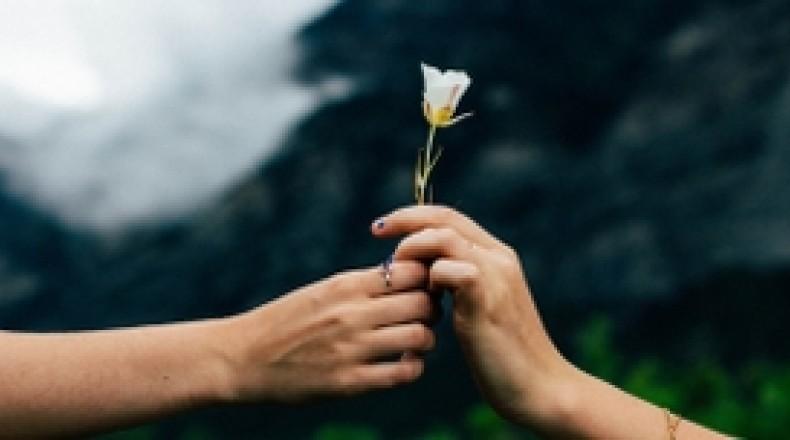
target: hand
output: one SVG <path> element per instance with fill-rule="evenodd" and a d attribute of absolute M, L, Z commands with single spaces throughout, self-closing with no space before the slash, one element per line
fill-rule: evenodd
<path fill-rule="evenodd" d="M 516 422 L 534 426 L 548 424 L 555 413 L 552 403 L 563 395 L 564 378 L 574 374 L 574 368 L 560 355 L 545 330 L 528 288 L 517 254 L 468 218 L 449 208 L 433 206 L 417 206 L 398 210 L 373 223 L 372 229 L 375 236 L 383 238 L 412 234 L 401 241 L 394 255 L 394 261 L 419 260 L 430 262 L 430 291 L 448 289 L 453 293 L 455 304 L 453 314 L 455 328 L 470 365 L 485 396 L 500 413 Z"/>
<path fill-rule="evenodd" d="M 423 372 L 423 361 L 417 356 L 404 357 L 396 361 L 377 361 L 404 352 L 423 352 L 434 347 L 435 335 L 424 323 L 434 314 L 430 299 L 423 290 L 427 280 L 427 272 L 422 264 L 404 261 L 392 265 L 392 286 L 386 287 L 381 268 L 346 272 L 297 290 L 255 310 L 231 319 L 223 339 L 230 345 L 225 350 L 231 365 L 228 384 L 229 400 L 236 401 L 262 400 L 280 402 L 297 402 L 325 396 L 344 396 L 385 388 L 416 380 Z"/>
<path fill-rule="evenodd" d="M 0 331 L 0 350 L 5 356 L 0 364 L 0 439 L 80 437 L 149 421 L 176 412 L 212 404 L 250 401 L 295 402 L 318 397 L 355 394 L 415 380 L 423 370 L 422 360 L 416 356 L 403 357 L 402 352 L 418 353 L 434 346 L 434 335 L 421 321 L 430 319 L 433 307 L 424 289 L 428 271 L 418 262 L 402 262 L 392 265 L 392 286 L 387 287 L 380 268 L 346 272 L 303 288 L 259 308 L 231 317 L 169 324 L 87 332 L 31 334 Z M 387 356 L 400 361 L 380 361 Z"/>

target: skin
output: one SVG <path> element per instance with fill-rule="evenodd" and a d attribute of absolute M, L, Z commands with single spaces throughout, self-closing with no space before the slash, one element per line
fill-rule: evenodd
<path fill-rule="evenodd" d="M 450 208 L 434 206 L 416 206 L 398 210 L 374 222 L 371 230 L 377 238 L 405 237 L 394 252 L 394 261 L 420 260 L 429 265 L 429 291 L 447 289 L 454 294 L 453 322 L 456 332 L 478 384 L 486 398 L 501 415 L 540 434 L 544 438 L 621 439 L 631 438 L 664 440 L 670 438 L 665 414 L 662 410 L 578 369 L 560 354 L 546 331 L 534 302 L 517 254 L 514 250 L 494 237 L 470 219 Z M 728 438 L 683 419 L 675 432 L 677 438 L 687 440 Z"/>
<path fill-rule="evenodd" d="M 246 313 L 221 319 L 105 331 L 54 334 L 31 334 L 0 332 L 0 427 L 0 439 L 77 437 L 141 423 L 175 412 L 212 404 L 255 402 L 292 403 L 333 396 L 347 396 L 390 387 L 416 380 L 424 370 L 419 354 L 434 347 L 435 336 L 425 324 L 434 313 L 430 299 L 423 290 L 428 276 L 423 264 L 399 261 L 392 266 L 392 286 L 386 287 L 380 267 L 342 273 L 300 289 Z M 380 360 L 406 351 L 411 354 L 394 361 Z"/>

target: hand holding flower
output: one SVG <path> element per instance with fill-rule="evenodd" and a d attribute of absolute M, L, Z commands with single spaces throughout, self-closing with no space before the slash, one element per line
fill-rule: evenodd
<path fill-rule="evenodd" d="M 451 209 L 437 206 L 416 206 L 402 209 L 387 215 L 373 229 L 374 235 L 381 238 L 409 235 L 402 240 L 394 254 L 395 261 L 418 260 L 430 262 L 429 278 L 431 291 L 446 289 L 454 294 L 453 320 L 458 337 L 481 389 L 493 406 L 509 419 L 532 426 L 547 423 L 553 412 L 546 404 L 551 401 L 545 397 L 558 394 L 566 376 L 572 374 L 573 369 L 557 351 L 542 324 L 515 252 L 468 218 Z"/>
<path fill-rule="evenodd" d="M 377 222 L 372 232 L 380 238 L 409 235 L 401 241 L 394 255 L 395 261 L 420 260 L 429 263 L 429 291 L 448 289 L 454 296 L 453 318 L 456 332 L 478 384 L 491 404 L 500 414 L 514 422 L 529 427 L 545 438 L 666 439 L 718 439 L 726 437 L 691 422 L 671 416 L 668 412 L 624 392 L 611 385 L 580 370 L 564 359 L 549 337 L 533 300 L 516 252 L 495 238 L 469 218 L 449 208 L 434 206 L 416 206 L 395 211 Z"/>

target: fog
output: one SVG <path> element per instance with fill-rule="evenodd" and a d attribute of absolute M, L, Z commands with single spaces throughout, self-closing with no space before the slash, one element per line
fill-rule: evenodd
<path fill-rule="evenodd" d="M 319 93 L 291 82 L 288 70 L 299 53 L 290 40 L 297 28 L 330 6 L 331 0 L 303 0 L 291 2 L 176 0 L 165 2 L 126 0 L 107 2 L 84 0 L 0 0 L 0 169 L 5 187 L 75 226 L 115 232 L 131 225 L 154 223 L 187 214 L 215 196 L 261 163 L 277 146 L 291 125 L 321 101 Z"/>

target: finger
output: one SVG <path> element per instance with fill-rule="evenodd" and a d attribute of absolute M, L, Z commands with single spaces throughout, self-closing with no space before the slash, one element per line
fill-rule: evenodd
<path fill-rule="evenodd" d="M 430 289 L 433 290 L 445 288 L 452 291 L 463 290 L 468 290 L 474 287 L 478 280 L 479 274 L 479 270 L 476 265 L 467 261 L 463 261 L 447 259 L 439 259 L 434 262 L 430 269 Z"/>
<path fill-rule="evenodd" d="M 424 370 L 424 363 L 422 359 L 418 358 L 411 358 L 394 362 L 386 362 L 363 365 L 355 367 L 348 372 L 349 379 L 345 380 L 351 385 L 352 390 L 362 388 L 362 390 L 384 389 L 393 387 L 402 384 L 412 382 L 419 378 L 422 374 Z"/>
<path fill-rule="evenodd" d="M 402 240 L 394 254 L 394 260 L 432 260 L 440 258 L 448 258 L 460 260 L 474 260 L 476 256 L 474 244 L 458 234 L 455 229 L 447 228 L 439 229 L 424 229 L 409 236 Z"/>
<path fill-rule="evenodd" d="M 334 289 L 354 295 L 377 296 L 397 291 L 422 289 L 427 283 L 427 268 L 422 264 L 415 261 L 399 261 L 391 263 L 389 268 L 390 276 L 389 287 L 385 277 L 384 268 L 380 266 L 346 272 L 336 276 Z"/>
<path fill-rule="evenodd" d="M 359 310 L 360 318 L 366 327 L 372 329 L 395 324 L 428 321 L 434 313 L 434 308 L 429 296 L 424 292 L 400 292 L 393 294 L 374 298 L 366 302 Z"/>
<path fill-rule="evenodd" d="M 476 265 L 467 261 L 463 261 L 447 259 L 439 259 L 434 262 L 430 269 L 430 288 L 432 291 L 436 289 L 447 289 L 454 295 L 456 304 L 462 307 L 473 306 L 478 303 L 477 298 L 475 295 L 478 291 L 477 286 L 479 278 L 479 270 Z"/>
<path fill-rule="evenodd" d="M 367 332 L 359 336 L 361 359 L 371 360 L 380 359 L 395 354 L 400 354 L 404 352 L 425 352 L 435 348 L 436 338 L 432 330 L 422 323 L 411 323 L 385 327 Z"/>
<path fill-rule="evenodd" d="M 481 246 L 490 248 L 502 246 L 502 243 L 475 222 L 468 217 L 453 209 L 448 207 L 432 205 L 421 205 L 402 208 L 374 221 L 372 228 L 373 234 L 378 237 L 393 237 L 413 233 L 426 228 L 443 228 L 447 227 L 455 229 L 463 236 L 469 240 Z"/>

